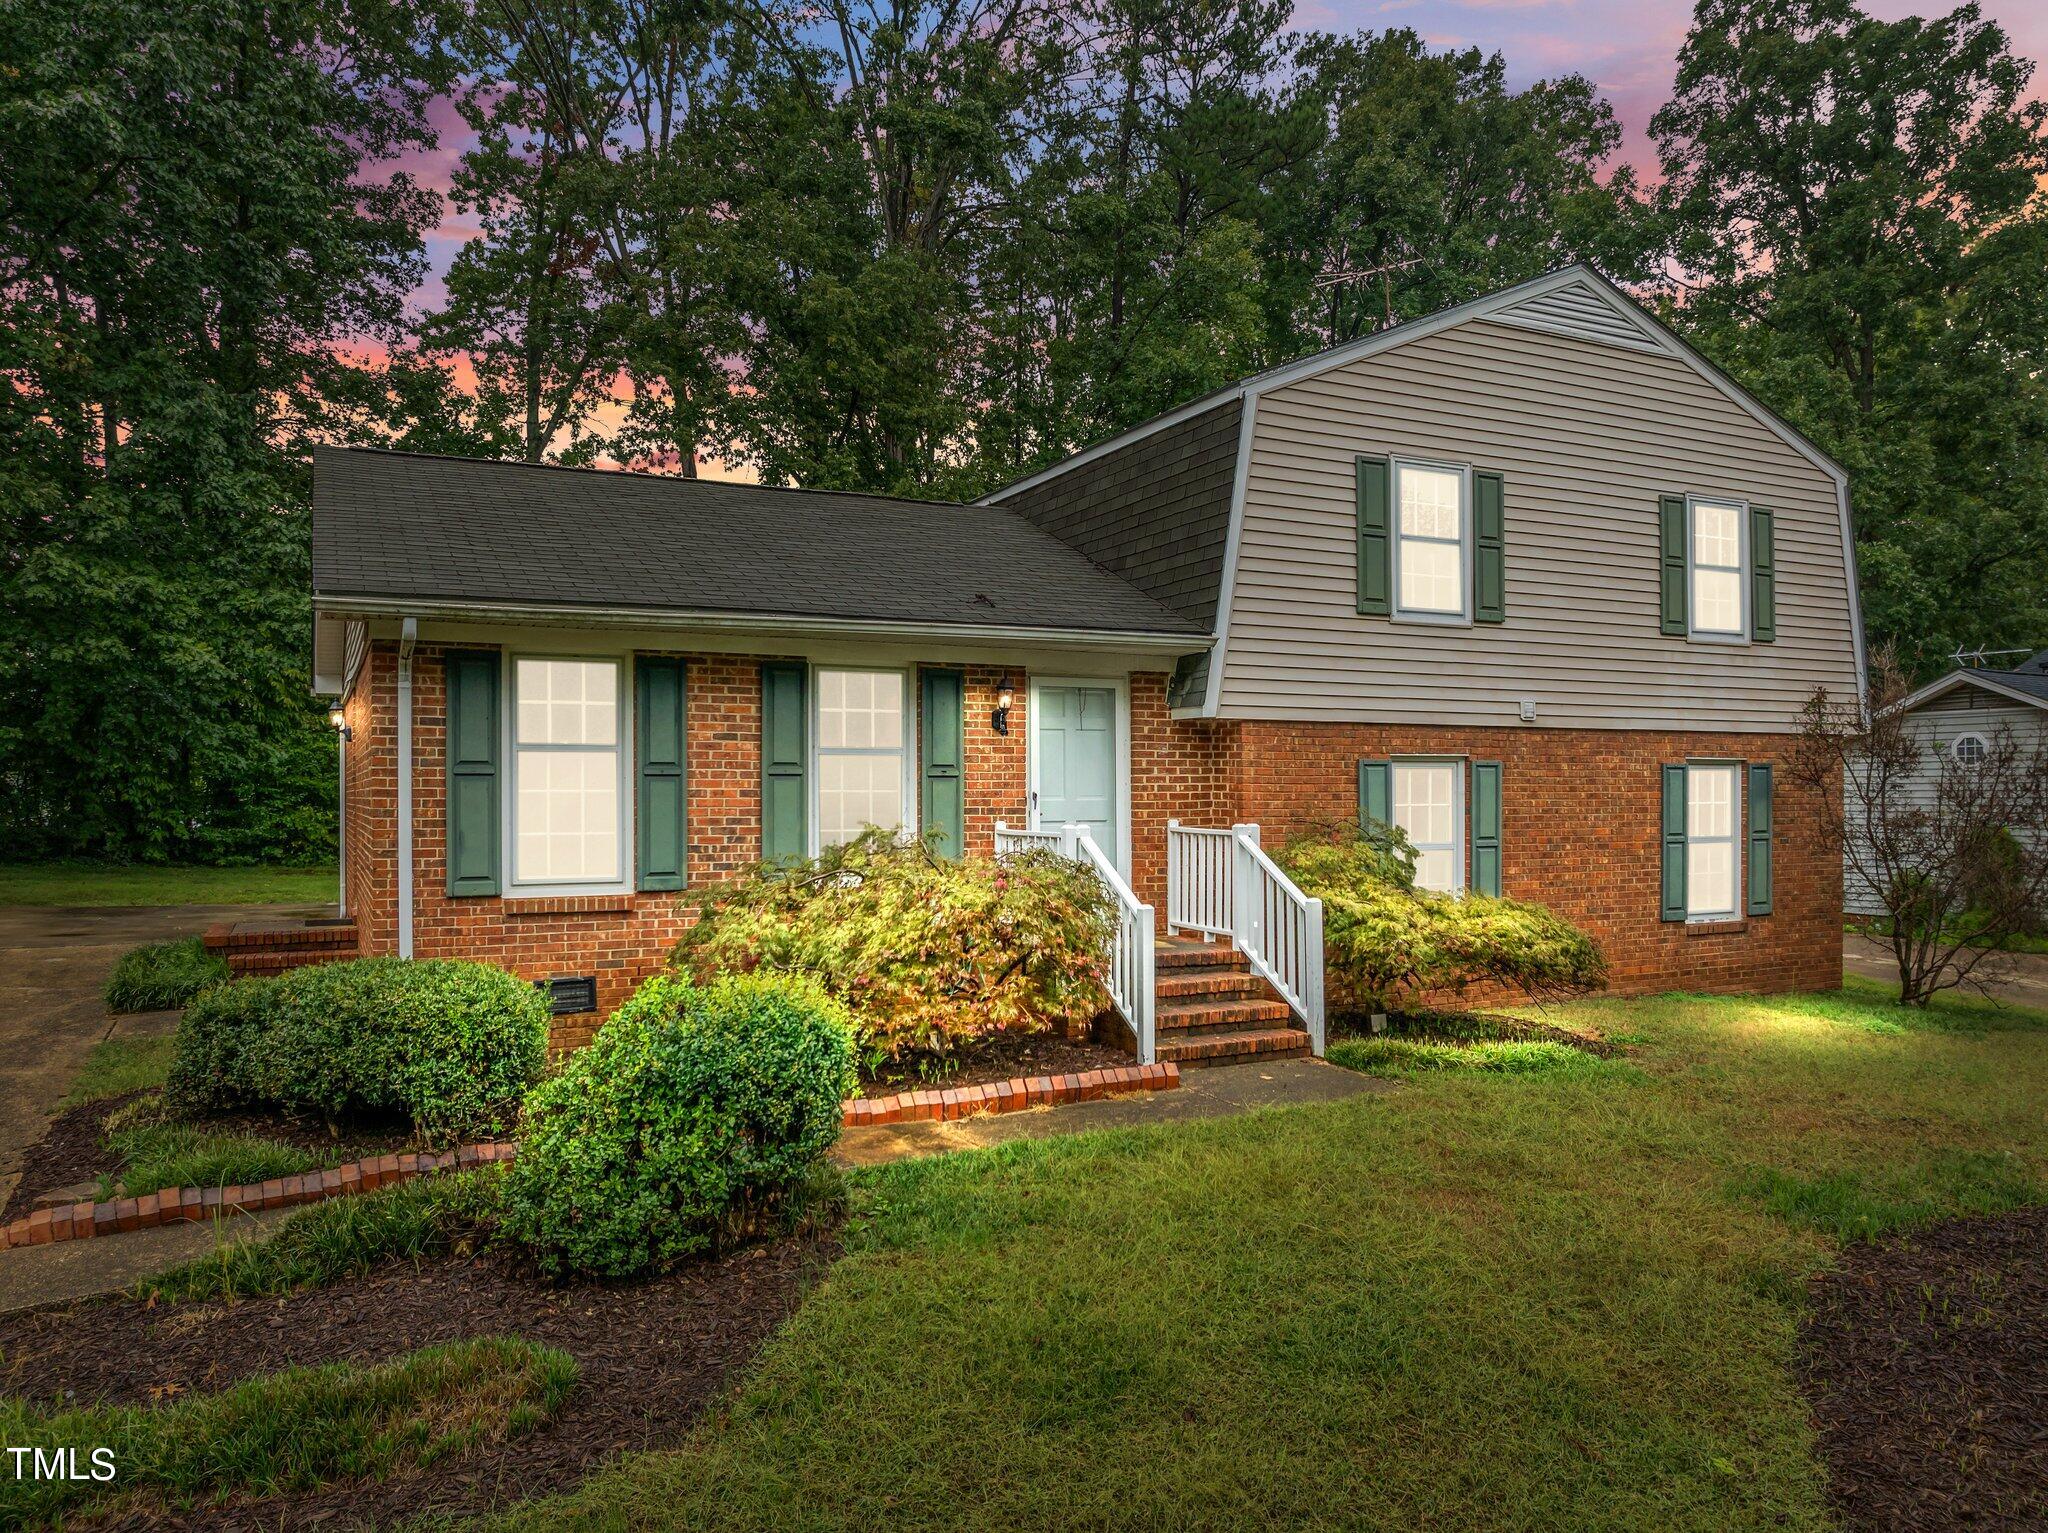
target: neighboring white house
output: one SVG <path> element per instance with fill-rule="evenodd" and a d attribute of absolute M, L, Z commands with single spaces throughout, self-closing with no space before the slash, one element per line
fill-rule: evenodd
<path fill-rule="evenodd" d="M 1945 762 L 1964 768 L 1985 756 L 2002 733 L 2009 733 L 2022 751 L 2034 750 L 2048 732 L 2048 649 L 2010 670 L 1959 669 L 1916 691 L 1899 704 L 1923 750 L 1920 788 L 1926 803 L 1932 803 Z M 1849 867 L 1845 869 L 1845 905 L 1854 914 L 1881 914 L 1882 906 L 1874 891 Z"/>

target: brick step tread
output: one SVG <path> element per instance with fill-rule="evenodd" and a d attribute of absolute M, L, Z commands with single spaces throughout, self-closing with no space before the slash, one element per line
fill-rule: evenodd
<path fill-rule="evenodd" d="M 1269 992 L 1263 980 L 1245 971 L 1231 969 L 1174 970 L 1158 976 L 1155 982 L 1155 994 L 1161 1000 L 1214 996 L 1268 996 Z"/>
<path fill-rule="evenodd" d="M 1156 1049 L 1158 1060 L 1175 1062 L 1184 1067 L 1227 1062 L 1256 1057 L 1272 1058 L 1309 1053 L 1310 1044 L 1307 1032 L 1298 1028 L 1269 1028 L 1217 1033 L 1182 1039 L 1159 1039 Z"/>
<path fill-rule="evenodd" d="M 1285 1001 L 1226 999 L 1185 1001 L 1160 1004 L 1155 1007 L 1155 1028 L 1159 1033 L 1241 1028 L 1262 1023 L 1285 1022 L 1292 1013 Z"/>
<path fill-rule="evenodd" d="M 1184 943 L 1168 940 L 1158 942 L 1155 947 L 1155 968 L 1160 970 L 1196 968 L 1213 968 L 1222 970 L 1249 971 L 1249 958 L 1240 951 L 1226 944 Z"/>

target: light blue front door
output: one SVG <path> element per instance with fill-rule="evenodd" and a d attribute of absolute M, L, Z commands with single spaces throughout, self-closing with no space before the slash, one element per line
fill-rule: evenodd
<path fill-rule="evenodd" d="M 1047 685 L 1038 689 L 1035 728 L 1038 789 L 1036 809 L 1038 827 L 1049 830 L 1072 821 L 1087 826 L 1094 841 L 1122 872 L 1118 815 L 1118 758 L 1116 693 L 1114 688 L 1072 685 Z"/>

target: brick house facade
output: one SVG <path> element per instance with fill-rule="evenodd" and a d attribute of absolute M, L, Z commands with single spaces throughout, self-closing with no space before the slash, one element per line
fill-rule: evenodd
<path fill-rule="evenodd" d="M 664 957 L 690 917 L 690 892 L 764 856 L 802 857 L 864 823 L 933 827 L 974 854 L 995 850 L 998 828 L 1097 824 L 1131 889 L 1124 929 L 1169 910 L 1169 826 L 1256 825 L 1271 846 L 1318 818 L 1372 813 L 1411 832 L 1441 890 L 1499 892 L 1549 905 L 1601 943 L 1617 991 L 1778 989 L 1838 984 L 1842 875 L 1783 760 L 1808 697 L 1859 690 L 1864 660 L 1845 473 L 1590 269 L 1572 267 L 1243 380 L 965 505 L 358 450 L 315 452 L 313 515 L 316 688 L 342 700 L 347 905 L 363 952 L 486 958 L 533 979 L 594 977 L 597 1008 L 560 1019 L 558 1042 L 576 1044 Z M 581 735 L 514 740 L 522 708 L 582 707 L 588 685 L 605 691 L 601 772 Z M 400 857 L 400 654 L 410 646 L 411 857 Z M 1320 1011 L 1296 954 L 1292 993 L 1269 963 L 1261 976 L 1313 1034 Z M 1180 973 L 1155 998 L 1249 993 L 1240 977 Z M 1174 1018 L 1192 1058 L 1229 1019 L 1213 1007 Z M 889 742 L 852 738 L 852 687 L 882 710 Z M 641 734 L 687 745 L 657 761 L 631 759 Z M 1269 997 L 1239 1008 L 1248 1023 L 1274 1017 Z M 579 673 L 565 702 L 548 667 Z M 538 703 L 513 675 L 533 660 Z"/>
<path fill-rule="evenodd" d="M 1258 824 L 1271 845 L 1322 819 L 1357 815 L 1357 761 L 1374 757 L 1464 757 L 1502 762 L 1504 777 L 1503 891 L 1546 904 L 1590 933 L 1608 956 L 1616 993 L 1812 989 L 1839 983 L 1841 868 L 1807 830 L 1816 820 L 1781 777 L 1772 913 L 1709 924 L 1659 920 L 1659 767 L 1698 758 L 1773 761 L 1782 754 L 1785 737 L 1631 731 L 1434 730 L 1377 726 L 1176 720 L 1167 711 L 1165 673 L 1130 674 L 1131 884 L 1164 923 L 1166 823 Z M 426 643 L 414 650 L 415 957 L 484 959 L 529 979 L 584 973 L 597 978 L 597 1011 L 560 1017 L 553 1037 L 557 1048 L 577 1047 L 664 957 L 691 917 L 689 893 L 645 892 L 542 898 L 449 895 L 445 877 L 445 645 Z M 760 664 L 770 656 L 687 654 L 690 884 L 712 883 L 760 857 Z M 348 706 L 348 902 L 363 955 L 396 953 L 396 644 L 373 642 Z M 965 819 L 970 852 L 991 852 L 996 823 L 1027 821 L 1026 702 L 1017 700 L 1009 735 L 969 728 Z M 984 722 L 1015 667 L 967 666 L 966 716 Z"/>

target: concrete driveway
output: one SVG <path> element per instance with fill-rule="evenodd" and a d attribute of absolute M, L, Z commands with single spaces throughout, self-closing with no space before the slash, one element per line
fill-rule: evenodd
<path fill-rule="evenodd" d="M 2019 953 L 1987 960 L 1977 972 L 1984 981 L 1984 989 L 1994 1000 L 2048 1011 L 2048 955 Z M 1844 966 L 1847 973 L 1896 984 L 1898 968 L 1887 944 L 1856 933 L 1844 933 Z"/>
<path fill-rule="evenodd" d="M 52 1115 L 93 1045 L 122 1028 L 145 1032 L 168 1026 L 169 1013 L 149 1020 L 110 1018 L 100 996 L 111 967 L 123 952 L 141 943 L 197 935 L 218 919 L 308 913 L 308 907 L 235 905 L 129 908 L 0 907 L 0 1204 L 7 1200 L 19 1175 L 23 1149 L 41 1140 Z"/>

